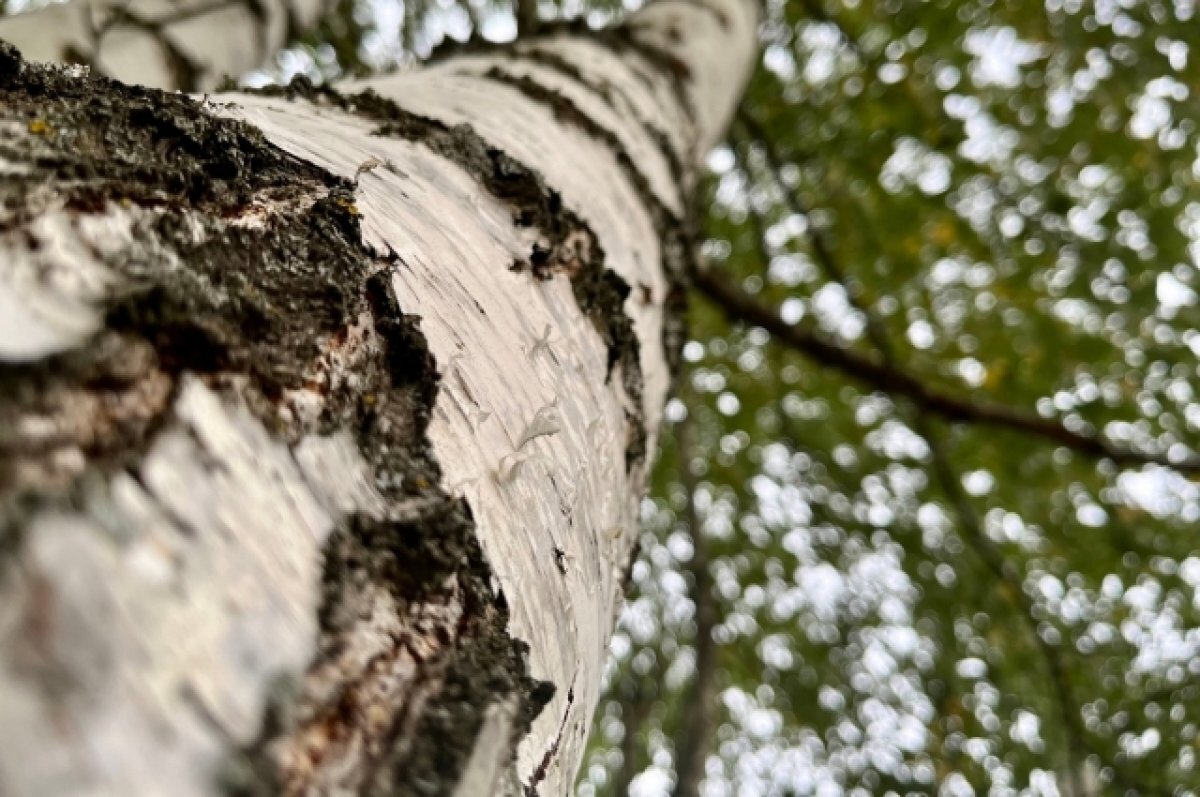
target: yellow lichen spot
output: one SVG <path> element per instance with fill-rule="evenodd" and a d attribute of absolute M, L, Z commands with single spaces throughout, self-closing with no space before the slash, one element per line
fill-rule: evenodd
<path fill-rule="evenodd" d="M 40 119 L 36 119 L 29 122 L 28 129 L 31 134 L 38 135 L 45 135 L 51 132 L 52 129 L 49 123 Z"/>
<path fill-rule="evenodd" d="M 414 485 L 419 489 L 427 489 L 430 485 L 429 481 L 422 476 L 419 476 L 414 479 Z"/>
<path fill-rule="evenodd" d="M 334 200 L 336 204 L 343 208 L 353 216 L 359 216 L 361 215 L 355 203 L 349 199 L 339 197 Z"/>

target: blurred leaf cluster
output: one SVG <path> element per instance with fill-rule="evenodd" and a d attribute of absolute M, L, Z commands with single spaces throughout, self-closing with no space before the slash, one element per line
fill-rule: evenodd
<path fill-rule="evenodd" d="M 1195 795 L 1200 692 L 1200 492 L 1195 473 L 1168 466 L 1192 456 L 1200 440 L 1197 242 L 1200 237 L 1196 29 L 1196 3 L 1145 0 L 1026 1 L 795 0 L 769 3 L 761 63 L 728 144 L 710 157 L 704 250 L 710 265 L 789 322 L 964 400 L 1008 406 L 1165 460 L 1167 466 L 1094 457 L 1031 433 L 948 419 L 919 402 L 815 363 L 754 325 L 733 325 L 717 305 L 695 298 L 683 394 L 671 414 L 694 428 L 683 450 L 664 451 L 626 613 L 579 792 L 585 796 L 672 795 L 679 747 L 694 733 L 712 734 L 704 795 Z M 685 708 L 695 697 L 696 638 L 707 631 L 717 640 L 718 721 L 713 728 L 688 727 Z M 720 621 L 700 629 L 689 562 L 701 534 Z"/>

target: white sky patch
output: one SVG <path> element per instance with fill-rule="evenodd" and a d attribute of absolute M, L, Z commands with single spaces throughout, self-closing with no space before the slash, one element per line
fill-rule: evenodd
<path fill-rule="evenodd" d="M 894 460 L 912 459 L 920 461 L 925 459 L 929 452 L 928 446 L 924 440 L 901 422 L 889 419 L 883 422 L 878 429 L 873 430 L 866 435 L 865 442 L 871 450 Z"/>
<path fill-rule="evenodd" d="M 517 27 L 515 18 L 508 14 L 492 13 L 486 15 L 481 24 L 481 33 L 484 38 L 493 41 L 510 41 L 515 39 L 517 35 Z"/>
<path fill-rule="evenodd" d="M 785 323 L 790 324 L 796 324 L 805 316 L 805 306 L 803 300 L 796 298 L 788 298 L 780 305 L 780 316 Z"/>
<path fill-rule="evenodd" d="M 1000 124 L 994 117 L 984 111 L 978 98 L 959 94 L 949 94 L 943 104 L 948 116 L 962 121 L 967 138 L 958 148 L 963 157 L 977 163 L 989 163 L 1006 166 L 1013 158 L 1020 139 L 1018 133 L 1011 128 Z"/>
<path fill-rule="evenodd" d="M 814 281 L 817 277 L 819 272 L 809 259 L 793 253 L 788 253 L 772 256 L 769 268 L 769 278 L 771 282 L 789 287 L 794 287 L 800 284 Z"/>
<path fill-rule="evenodd" d="M 1136 99 L 1134 112 L 1129 125 L 1131 134 L 1137 139 L 1149 139 L 1154 137 L 1171 123 L 1172 116 L 1169 104 L 1161 98 L 1145 94 Z"/>
<path fill-rule="evenodd" d="M 959 359 L 956 365 L 957 374 L 971 387 L 981 387 L 986 380 L 987 376 L 987 368 L 977 359 L 970 357 Z"/>
<path fill-rule="evenodd" d="M 1196 291 L 1184 283 L 1171 272 L 1163 272 L 1158 275 L 1155 288 L 1156 297 L 1162 307 L 1172 312 L 1180 308 L 1195 305 L 1197 300 L 1197 295 Z"/>
<path fill-rule="evenodd" d="M 1148 139 L 1158 136 L 1169 128 L 1173 120 L 1171 101 L 1184 102 L 1189 97 L 1189 91 L 1186 85 L 1169 76 L 1161 76 L 1148 82 L 1144 93 L 1136 99 L 1132 116 L 1129 125 L 1130 132 L 1135 138 Z M 1167 140 L 1159 138 L 1166 144 Z"/>
<path fill-rule="evenodd" d="M 786 83 L 794 79 L 796 72 L 796 59 L 789 49 L 781 45 L 773 44 L 766 48 L 763 55 L 763 64 L 769 71 L 778 76 L 780 80 Z"/>
<path fill-rule="evenodd" d="M 855 340 L 862 336 L 865 328 L 864 318 L 851 306 L 844 288 L 840 285 L 833 283 L 828 283 L 816 291 L 811 299 L 812 308 L 822 326 L 834 332 L 845 340 Z"/>
<path fill-rule="evenodd" d="M 982 469 L 966 473 L 962 478 L 962 483 L 965 490 L 971 495 L 977 497 L 983 496 L 991 492 L 995 485 L 995 480 L 991 473 Z"/>
<path fill-rule="evenodd" d="M 720 412 L 727 416 L 735 416 L 740 409 L 740 401 L 733 393 L 727 392 L 723 392 L 717 399 L 717 407 Z"/>
<path fill-rule="evenodd" d="M 976 792 L 967 779 L 959 773 L 955 772 L 947 776 L 943 781 L 937 792 L 938 797 L 976 797 Z"/>
<path fill-rule="evenodd" d="M 975 680 L 985 677 L 988 669 L 986 662 L 979 658 L 969 657 L 960 660 L 955 666 L 956 672 L 962 678 Z"/>
<path fill-rule="evenodd" d="M 1019 87 L 1021 80 L 1021 68 L 1038 60 L 1045 55 L 1046 47 L 1028 42 L 1019 38 L 1014 28 L 1004 26 L 969 31 L 965 37 L 964 50 L 975 57 L 970 66 L 970 78 L 979 87 L 995 86 L 1012 89 Z"/>
<path fill-rule="evenodd" d="M 1081 187 L 1090 191 L 1095 191 L 1102 188 L 1114 174 L 1112 170 L 1108 166 L 1101 164 L 1091 164 L 1082 168 L 1079 173 L 1078 182 Z"/>
<path fill-rule="evenodd" d="M 935 334 L 932 326 L 927 320 L 919 319 L 912 322 L 909 326 L 906 334 L 911 345 L 915 348 L 923 350 L 929 349 L 935 343 Z"/>
<path fill-rule="evenodd" d="M 1089 527 L 1096 528 L 1104 526 L 1108 520 L 1108 516 L 1104 509 L 1099 505 L 1095 503 L 1088 502 L 1083 504 L 1076 508 L 1076 519 L 1082 525 Z"/>
<path fill-rule="evenodd" d="M 736 162 L 733 151 L 729 147 L 723 146 L 719 146 L 711 151 L 707 157 L 706 162 L 707 167 L 713 174 L 723 174 L 729 171 L 735 166 Z"/>
<path fill-rule="evenodd" d="M 653 766 L 638 774 L 629 785 L 629 792 L 632 797 L 661 797 L 661 795 L 669 794 L 671 790 L 672 779 L 667 770 L 661 767 Z"/>
<path fill-rule="evenodd" d="M 906 137 L 897 140 L 894 152 L 885 163 L 880 173 L 880 184 L 891 193 L 898 193 L 911 186 L 915 186 L 923 193 L 930 196 L 942 194 L 949 189 L 951 182 L 951 161 L 947 156 L 931 151 L 915 139 Z"/>
<path fill-rule="evenodd" d="M 985 531 L 995 542 L 1016 544 L 1029 551 L 1035 551 L 1042 547 L 1044 538 L 1039 529 L 1026 523 L 1022 517 L 1016 513 L 997 508 L 988 511 L 985 517 Z"/>
<path fill-rule="evenodd" d="M 1107 231 L 1101 222 L 1110 209 L 1111 203 L 1107 198 L 1099 197 L 1094 197 L 1070 207 L 1067 214 L 1068 225 L 1072 233 L 1078 237 L 1088 241 L 1101 242 L 1107 237 Z"/>
<path fill-rule="evenodd" d="M 1130 505 L 1143 510 L 1160 519 L 1175 516 L 1183 516 L 1190 506 L 1191 510 L 1187 515 L 1195 515 L 1197 505 L 1200 500 L 1200 487 L 1177 472 L 1165 468 L 1149 467 L 1140 471 L 1125 471 L 1117 476 L 1116 485 L 1122 499 Z"/>
<path fill-rule="evenodd" d="M 1047 122 L 1051 128 L 1061 128 L 1070 123 L 1076 103 L 1073 90 L 1070 86 L 1060 85 L 1050 88 L 1045 95 L 1045 106 L 1047 114 Z"/>
<path fill-rule="evenodd" d="M 1041 719 L 1035 714 L 1023 709 L 1018 709 L 1015 713 L 1014 718 L 1009 730 L 1010 737 L 1015 741 L 1025 746 L 1034 752 L 1041 752 L 1044 747 L 1044 743 L 1040 736 Z"/>

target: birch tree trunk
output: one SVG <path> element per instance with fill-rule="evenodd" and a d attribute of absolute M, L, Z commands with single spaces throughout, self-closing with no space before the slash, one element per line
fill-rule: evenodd
<path fill-rule="evenodd" d="M 423 70 L 319 90 L 301 82 L 273 93 L 221 95 L 206 103 L 24 62 L 11 47 L 0 51 L 0 795 L 416 794 L 567 794 L 580 760 L 637 527 L 637 511 L 681 335 L 679 310 L 690 243 L 685 216 L 699 161 L 723 131 L 755 58 L 756 7 L 745 0 L 661 0 L 607 33 L 562 26 L 512 46 L 460 53 Z"/>

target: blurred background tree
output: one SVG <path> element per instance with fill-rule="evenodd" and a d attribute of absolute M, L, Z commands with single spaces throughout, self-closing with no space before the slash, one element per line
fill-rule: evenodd
<path fill-rule="evenodd" d="M 579 797 L 937 794 L 942 795 L 1197 795 L 1200 709 L 1200 386 L 1196 254 L 1200 251 L 1199 66 L 1190 51 L 1197 23 L 1195 0 L 768 0 L 761 63 L 729 141 L 710 156 L 710 176 L 697 204 L 697 237 L 709 269 L 696 275 L 685 360 L 641 540 Z M 503 3 L 444 0 L 342 0 L 336 12 L 245 81 L 253 84 L 400 68 L 426 58 L 443 42 L 536 35 L 535 20 L 580 19 L 600 27 L 629 10 L 612 0 Z M 38 4 L 6 0 L 9 13 Z"/>

